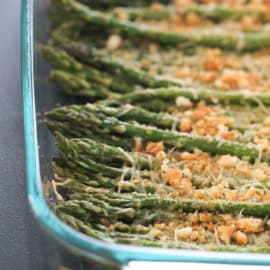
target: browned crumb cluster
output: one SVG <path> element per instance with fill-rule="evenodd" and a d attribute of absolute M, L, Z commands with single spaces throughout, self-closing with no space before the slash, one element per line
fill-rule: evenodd
<path fill-rule="evenodd" d="M 158 239 L 166 240 L 186 241 L 201 244 L 220 243 L 228 245 L 229 244 L 236 244 L 240 246 L 251 244 L 269 245 L 270 241 L 269 227 L 270 223 L 269 220 L 265 221 L 259 218 L 235 216 L 231 214 L 222 214 L 216 215 L 206 212 L 202 212 L 200 213 L 196 212 L 194 213 L 182 214 L 179 220 L 166 223 L 158 223 L 154 224 L 149 233 L 152 236 Z"/>

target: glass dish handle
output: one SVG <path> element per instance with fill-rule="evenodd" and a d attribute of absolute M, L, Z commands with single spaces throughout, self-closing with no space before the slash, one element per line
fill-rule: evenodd
<path fill-rule="evenodd" d="M 270 269 L 270 267 L 269 266 L 261 265 L 247 265 L 229 264 L 225 264 L 203 263 L 181 262 L 160 262 L 138 261 L 130 261 L 127 266 L 123 266 L 122 270 L 263 270 Z"/>

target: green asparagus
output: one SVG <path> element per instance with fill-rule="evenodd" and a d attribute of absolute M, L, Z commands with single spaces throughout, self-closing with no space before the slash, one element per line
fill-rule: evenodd
<path fill-rule="evenodd" d="M 269 232 L 267 227 L 270 211 L 267 163 L 270 159 L 268 150 L 269 118 L 262 113 L 270 103 L 266 74 L 262 70 L 267 69 L 260 57 L 264 58 L 265 51 L 256 52 L 255 70 L 250 67 L 251 54 L 245 54 L 242 61 L 241 54 L 270 48 L 270 39 L 268 31 L 247 32 L 253 29 L 265 29 L 269 20 L 265 11 L 252 10 L 245 6 L 233 9 L 222 5 L 194 5 L 180 9 L 175 6 L 148 6 L 153 0 L 137 0 L 130 3 L 120 0 L 107 1 L 73 0 L 52 0 L 52 6 L 59 22 L 65 22 L 53 32 L 49 41 L 50 46 L 40 46 L 41 52 L 55 70 L 51 71 L 50 78 L 60 85 L 66 93 L 98 102 L 92 104 L 67 106 L 56 108 L 47 113 L 45 122 L 55 134 L 60 157 L 53 158 L 52 166 L 54 172 L 52 186 L 57 202 L 53 207 L 56 213 L 65 223 L 90 236 L 110 242 L 161 247 L 244 252 L 269 252 L 267 236 Z M 191 81 L 209 74 L 215 78 L 215 86 L 223 86 L 223 79 L 229 80 L 228 88 L 248 88 L 261 92 L 242 91 L 226 91 L 183 83 L 187 80 L 171 80 L 154 74 L 169 74 L 177 72 L 177 77 L 182 77 L 181 68 L 190 67 L 196 73 L 190 77 Z M 242 109 L 229 112 L 231 107 L 211 106 L 211 113 L 198 120 L 181 106 L 182 101 L 199 108 L 201 103 L 220 104 L 236 104 Z M 217 23 L 231 20 L 236 27 L 245 31 L 222 32 L 218 34 L 201 31 L 198 17 L 205 20 L 205 25 Z M 213 124 L 217 130 L 215 137 L 194 135 L 174 131 L 176 126 L 181 129 L 182 120 L 179 115 L 192 124 L 192 132 L 196 133 L 200 127 Z M 239 76 L 226 76 L 227 68 L 235 71 L 233 52 L 241 61 L 241 68 L 247 67 Z M 179 24 L 179 33 L 149 27 L 157 20 L 164 20 L 161 27 Z M 181 32 L 181 20 L 187 20 L 195 14 L 194 32 Z M 198 67 L 194 56 L 178 60 L 176 56 L 178 50 L 195 52 L 198 47 Z M 151 55 L 141 64 L 148 72 L 136 68 L 132 61 L 125 63 L 123 59 L 138 59 L 142 61 L 149 49 Z M 208 60 L 208 51 L 199 47 L 212 47 L 231 52 L 223 54 L 218 50 L 209 50 L 209 58 L 220 54 L 221 63 Z M 233 230 L 229 238 L 224 240 L 223 231 L 227 225 Z M 137 22 L 121 20 L 118 12 L 125 12 L 129 19 Z M 148 150 L 152 147 L 159 152 L 149 154 L 134 151 Z M 167 114 L 178 106 L 182 108 L 174 116 Z M 256 227 L 253 232 L 246 231 L 249 226 L 241 226 L 246 223 Z M 254 106 L 249 114 L 245 113 L 247 109 L 246 104 Z M 167 50 L 175 46 L 175 51 L 160 52 L 165 46 Z M 231 27 L 232 22 L 226 22 L 219 27 Z M 239 232 L 244 242 L 239 243 L 236 238 Z M 159 57 L 165 58 L 161 66 L 157 64 Z M 181 238 L 183 232 L 192 233 L 186 238 Z M 211 243 L 217 241 L 225 244 L 193 244 L 198 243 Z M 138 44 L 140 49 L 128 54 Z M 182 148 L 193 153 L 181 153 Z M 249 73 L 252 83 L 246 81 Z M 258 81 L 261 87 L 252 87 Z M 241 248 L 230 243 L 247 246 Z M 248 144 L 236 143 L 237 139 Z M 259 237 L 259 245 L 253 234 Z M 243 126 L 236 129 L 242 120 Z M 240 137 L 236 130 L 243 132 Z M 161 1 L 168 4 L 168 0 Z"/>
<path fill-rule="evenodd" d="M 115 8 L 113 11 L 116 16 L 121 12 L 126 13 L 131 21 L 139 19 L 146 20 L 159 20 L 171 18 L 176 15 L 181 15 L 185 17 L 189 14 L 195 14 L 201 18 L 206 20 L 210 20 L 216 23 L 221 22 L 227 20 L 238 20 L 246 16 L 253 16 L 258 18 L 264 23 L 268 21 L 268 19 L 264 11 L 252 11 L 254 10 L 244 8 L 240 9 L 232 8 L 224 6 L 217 6 L 219 5 L 209 7 L 208 5 L 198 5 L 194 7 L 180 8 L 169 6 L 160 6 L 157 8 L 147 7 Z"/>
<path fill-rule="evenodd" d="M 270 253 L 270 249 L 268 247 L 252 246 L 241 247 L 234 245 L 215 245 L 211 244 L 205 245 L 198 245 L 175 241 L 163 241 L 151 239 L 152 240 L 145 239 L 145 237 L 141 238 L 139 235 L 125 234 L 123 233 L 120 238 L 118 233 L 118 238 L 112 233 L 109 232 L 105 233 L 99 230 L 94 229 L 93 227 L 88 224 L 87 225 L 83 222 L 76 218 L 72 216 L 59 211 L 58 216 L 65 222 L 71 226 L 75 229 L 84 233 L 91 237 L 110 242 L 130 244 L 141 246 L 147 246 L 168 248 L 183 249 L 207 250 L 212 251 L 242 252 L 259 253 Z"/>
<path fill-rule="evenodd" d="M 259 151 L 255 146 L 248 146 L 238 143 L 209 137 L 193 136 L 186 133 L 167 131 L 152 127 L 145 126 L 138 124 L 134 125 L 127 122 L 120 121 L 115 118 L 108 117 L 98 114 L 89 114 L 86 116 L 76 111 L 71 107 L 66 106 L 60 109 L 55 109 L 52 113 L 48 113 L 47 116 L 53 118 L 56 110 L 58 110 L 57 116 L 57 120 L 68 121 L 77 125 L 80 123 L 80 125 L 91 130 L 93 126 L 94 126 L 100 129 L 101 134 L 117 134 L 123 136 L 136 137 L 140 137 L 147 141 L 164 141 L 164 143 L 177 147 L 188 149 L 198 148 L 198 149 L 215 154 L 228 154 L 240 157 L 245 157 L 250 159 L 250 161 L 254 161 L 258 157 Z M 263 156 L 264 160 L 268 160 L 269 156 Z"/>
<path fill-rule="evenodd" d="M 268 94 L 251 92 L 247 90 L 240 90 L 236 92 L 229 91 L 228 92 L 205 88 L 197 88 L 195 89 L 189 86 L 188 87 L 174 81 L 159 78 L 151 75 L 146 72 L 131 67 L 127 67 L 121 63 L 111 59 L 106 55 L 99 53 L 91 48 L 83 42 L 72 42 L 72 41 L 59 46 L 82 61 L 99 68 L 105 68 L 110 72 L 127 78 L 135 83 L 151 88 L 156 88 L 158 89 L 138 90 L 124 95 L 118 98 L 119 102 L 131 103 L 139 101 L 140 102 L 145 102 L 145 100 L 151 100 L 152 104 L 155 100 L 157 104 L 150 106 L 147 101 L 144 105 L 150 109 L 161 108 L 165 110 L 170 106 L 163 102 L 167 100 L 171 101 L 180 96 L 184 96 L 194 101 L 203 100 L 207 100 L 207 101 L 236 104 L 244 104 L 248 103 L 256 105 L 262 105 L 260 104 L 270 105 L 270 95 Z"/>
<path fill-rule="evenodd" d="M 135 146 L 135 139 L 131 138 L 123 138 L 113 135 L 107 135 L 103 134 L 103 136 L 99 136 L 103 132 L 95 132 L 95 133 L 87 128 L 79 126 L 74 126 L 74 124 L 67 121 L 63 122 L 59 121 L 55 121 L 50 119 L 46 119 L 44 122 L 53 133 L 57 131 L 61 133 L 65 134 L 66 137 L 72 138 L 81 137 L 85 137 L 89 138 L 98 142 L 104 143 L 115 146 L 120 147 L 127 149 L 131 151 Z"/>
<path fill-rule="evenodd" d="M 100 85 L 93 83 L 91 83 L 81 78 L 77 75 L 73 75 L 73 74 L 65 71 L 59 70 L 51 70 L 49 78 L 57 83 L 64 91 L 66 93 L 70 95 L 77 96 L 85 97 L 91 100 L 94 99 L 101 99 L 108 98 L 111 94 L 108 90 Z"/>
<path fill-rule="evenodd" d="M 155 0 L 137 0 L 130 2 L 128 2 L 124 0 L 83 0 L 78 0 L 81 2 L 92 7 L 92 6 L 97 7 L 105 7 L 107 8 L 117 6 L 144 6 L 149 5 L 156 2 Z M 159 0 L 159 2 L 164 4 L 168 4 L 172 1 L 168 0 Z"/>
<path fill-rule="evenodd" d="M 254 105 L 261 106 L 262 104 L 266 105 L 270 105 L 270 95 L 268 94 L 251 92 L 246 90 L 234 92 L 229 92 L 213 90 L 205 88 L 199 89 L 180 87 L 171 87 L 167 88 L 153 89 L 144 90 L 140 90 L 117 97 L 114 99 L 105 100 L 104 103 L 107 104 L 120 103 L 124 103 L 138 104 L 141 102 L 146 102 L 155 100 L 159 100 L 163 103 L 163 107 L 167 101 L 167 108 L 169 108 L 176 99 L 177 97 L 182 96 L 188 98 L 193 101 L 197 101 L 204 100 L 214 104 L 218 101 L 219 103 L 228 104 L 237 104 L 244 105 L 248 103 Z M 157 111 L 160 108 L 156 108 Z"/>
<path fill-rule="evenodd" d="M 164 80 L 154 76 L 149 75 L 148 73 L 138 69 L 126 66 L 121 63 L 114 60 L 107 54 L 101 53 L 94 49 L 84 42 L 76 41 L 72 41 L 68 40 L 67 42 L 57 45 L 62 49 L 81 61 L 97 68 L 104 69 L 104 68 L 109 72 L 121 77 L 130 82 L 140 84 L 144 86 L 154 88 L 171 86 L 180 85 L 174 81 Z M 64 38 L 58 37 L 62 40 Z"/>
<path fill-rule="evenodd" d="M 119 80 L 104 72 L 102 72 L 95 68 L 88 66 L 84 65 L 81 63 L 75 60 L 72 56 L 68 55 L 65 51 L 49 46 L 42 46 L 42 51 L 44 56 L 50 63 L 55 69 L 59 69 L 67 71 L 72 73 L 71 78 L 65 78 L 66 84 L 71 84 L 73 83 L 68 81 L 73 80 L 77 77 L 80 82 L 82 79 L 99 84 L 100 89 L 102 86 L 117 92 L 124 93 L 129 92 L 134 90 L 134 86 L 126 83 L 121 80 Z M 84 85 L 87 83 L 82 83 L 81 89 L 86 88 L 89 85 Z"/>
<path fill-rule="evenodd" d="M 172 116 L 168 114 L 161 114 L 153 113 L 144 109 L 140 107 L 133 106 L 129 104 L 124 105 L 120 107 L 113 107 L 105 106 L 101 104 L 88 104 L 84 105 L 73 105 L 71 109 L 86 115 L 89 113 L 100 113 L 109 116 L 118 118 L 119 120 L 128 121 L 136 121 L 140 123 L 147 124 L 155 126 L 166 129 L 171 129 L 174 125 L 178 125 L 180 123 L 180 119 Z M 60 109 L 59 108 L 55 111 L 51 111 L 47 116 L 57 119 L 57 115 Z M 52 115 L 55 114 L 55 117 Z"/>
<path fill-rule="evenodd" d="M 101 199 L 101 202 L 106 202 L 110 205 L 116 207 L 138 209 L 135 212 L 139 214 L 140 209 L 150 209 L 163 210 L 167 210 L 173 213 L 173 212 L 181 210 L 186 212 L 199 210 L 200 211 L 205 211 L 223 213 L 240 213 L 248 215 L 261 216 L 265 216 L 269 215 L 270 211 L 270 203 L 264 203 L 240 201 L 211 200 L 210 201 L 197 199 L 173 199 L 167 196 L 162 196 L 155 194 L 132 193 L 128 194 L 124 193 L 114 193 L 108 190 L 106 191 L 98 188 L 94 188 L 88 187 L 85 195 L 81 193 L 82 198 L 86 199 L 91 201 L 91 198 L 94 197 L 96 202 Z"/>
<path fill-rule="evenodd" d="M 150 164 L 149 159 L 150 161 L 150 156 L 143 154 L 128 152 L 123 149 L 119 147 L 115 147 L 97 142 L 90 139 L 69 139 L 64 137 L 61 133 L 57 132 L 56 134 L 57 144 L 58 148 L 68 157 L 74 160 L 75 159 L 81 157 L 79 156 L 92 157 L 97 160 L 101 159 L 103 163 L 104 162 L 109 162 L 113 163 L 117 161 L 117 160 L 123 162 L 127 164 L 132 165 L 136 164 L 137 166 L 145 168 L 149 168 Z"/>
<path fill-rule="evenodd" d="M 55 178 L 60 184 L 65 191 L 65 193 L 70 193 L 69 196 L 72 197 L 72 195 L 75 191 L 82 192 L 88 189 L 89 186 L 92 187 L 106 188 L 115 191 L 128 192 L 132 192 L 153 193 L 158 190 L 158 186 L 153 181 L 145 179 L 137 179 L 126 181 L 121 180 L 121 178 L 113 178 L 105 177 L 101 174 L 93 174 L 90 176 L 83 171 L 79 168 L 70 168 L 65 165 L 65 167 L 61 166 L 54 162 L 53 167 L 55 174 Z M 165 188 L 170 189 L 169 187 Z"/>
<path fill-rule="evenodd" d="M 162 45 L 168 45 L 184 47 L 197 46 L 215 47 L 226 50 L 240 51 L 252 51 L 270 47 L 270 40 L 269 33 L 265 32 L 249 33 L 245 33 L 243 38 L 233 34 L 221 35 L 208 34 L 198 35 L 188 35 L 176 32 L 176 33 L 170 32 L 166 33 L 155 29 L 145 28 L 130 22 L 123 22 L 118 20 L 114 17 L 103 12 L 93 10 L 88 7 L 73 0 L 59 0 L 59 4 L 62 8 L 68 14 L 73 17 L 100 27 L 109 29 L 112 31 L 116 31 L 130 38 L 138 37 L 139 38 L 160 43 Z"/>

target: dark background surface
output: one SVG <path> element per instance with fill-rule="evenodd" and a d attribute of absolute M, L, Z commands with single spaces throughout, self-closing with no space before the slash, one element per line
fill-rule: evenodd
<path fill-rule="evenodd" d="M 35 270 L 42 269 L 41 239 L 40 234 L 35 224 L 29 209 L 26 192 L 25 162 L 24 155 L 23 127 L 20 66 L 20 0 L 2 0 L 0 11 L 0 85 L 0 125 L 1 129 L 0 136 L 0 270 L 11 270 L 15 269 L 26 270 L 31 269 Z"/>

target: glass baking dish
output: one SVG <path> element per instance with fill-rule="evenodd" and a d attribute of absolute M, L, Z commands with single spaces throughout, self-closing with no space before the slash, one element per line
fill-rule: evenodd
<path fill-rule="evenodd" d="M 220 269 L 239 269 L 243 267 L 249 269 L 248 265 L 252 265 L 252 270 L 256 267 L 269 269 L 270 263 L 270 256 L 261 254 L 228 253 L 164 249 L 111 244 L 88 237 L 67 226 L 54 215 L 49 206 L 54 201 L 53 194 L 50 190 L 50 180 L 52 176 L 50 165 L 51 158 L 55 153 L 54 139 L 43 123 L 44 112 L 57 105 L 71 103 L 75 100 L 65 96 L 53 85 L 47 79 L 49 66 L 39 53 L 38 44 L 46 41 L 51 25 L 48 13 L 50 6 L 48 0 L 22 0 L 22 76 L 24 124 L 27 174 L 27 189 L 29 201 L 34 215 L 39 223 L 46 233 L 47 241 L 41 244 L 45 250 L 45 259 L 46 265 L 44 269 L 145 269 L 152 267 L 159 269 L 178 269 L 182 267 L 188 269 L 212 269 L 216 267 Z"/>

